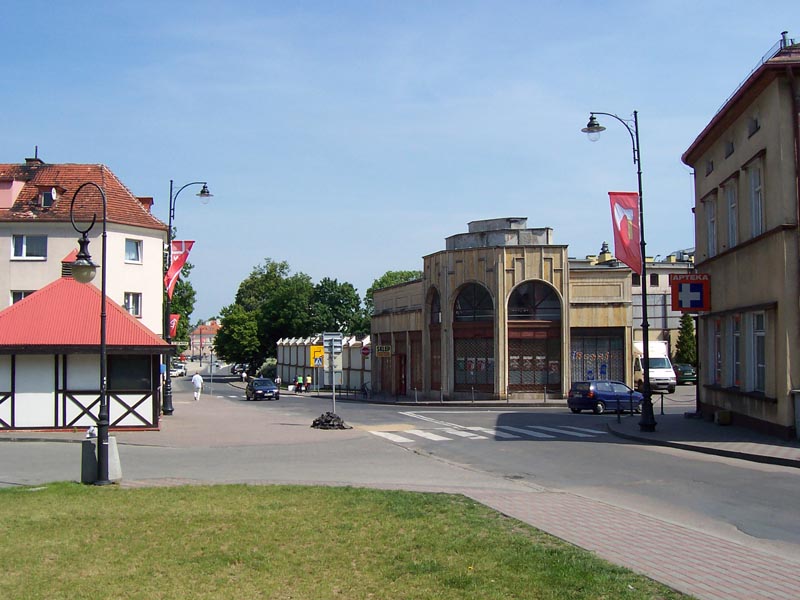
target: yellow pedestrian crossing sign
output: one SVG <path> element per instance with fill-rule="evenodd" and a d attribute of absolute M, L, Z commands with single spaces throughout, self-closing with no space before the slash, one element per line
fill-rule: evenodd
<path fill-rule="evenodd" d="M 322 358 L 324 355 L 324 345 L 313 345 L 309 347 L 310 351 L 310 362 L 315 366 L 322 366 Z M 319 359 L 319 364 L 317 364 L 317 359 Z"/>

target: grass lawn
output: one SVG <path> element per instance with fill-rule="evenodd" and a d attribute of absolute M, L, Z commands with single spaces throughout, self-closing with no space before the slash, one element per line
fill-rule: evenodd
<path fill-rule="evenodd" d="M 240 485 L 134 489 L 61 483 L 37 487 L 0 490 L 0 593 L 4 599 L 218 599 L 480 599 L 671 599 L 687 597 L 460 496 L 348 488 Z"/>

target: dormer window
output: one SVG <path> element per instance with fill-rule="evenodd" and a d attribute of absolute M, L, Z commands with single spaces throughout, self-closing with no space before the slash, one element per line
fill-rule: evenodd
<path fill-rule="evenodd" d="M 58 191 L 56 187 L 49 187 L 51 188 L 42 189 L 39 195 L 40 201 L 40 205 L 44 208 L 48 208 L 52 206 L 58 197 Z"/>

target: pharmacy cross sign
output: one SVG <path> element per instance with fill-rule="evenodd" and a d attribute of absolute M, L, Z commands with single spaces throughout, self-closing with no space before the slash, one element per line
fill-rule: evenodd
<path fill-rule="evenodd" d="M 696 274 L 670 274 L 670 280 L 672 304 L 672 309 L 681 312 L 707 312 L 711 310 L 710 295 L 710 278 L 708 274 L 694 273 Z"/>

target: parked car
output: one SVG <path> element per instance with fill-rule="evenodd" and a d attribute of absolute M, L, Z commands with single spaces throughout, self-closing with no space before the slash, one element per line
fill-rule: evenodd
<path fill-rule="evenodd" d="M 257 400 L 270 399 L 279 400 L 280 396 L 280 391 L 277 385 L 271 379 L 265 378 L 255 378 L 250 380 L 250 381 L 246 387 L 246 400 Z"/>
<path fill-rule="evenodd" d="M 607 411 L 613 412 L 631 410 L 631 406 L 634 412 L 641 412 L 644 397 L 641 393 L 632 389 L 622 382 L 602 380 L 599 381 L 585 381 L 573 382 L 568 395 L 568 406 L 573 413 L 579 413 L 583 410 L 591 410 L 596 414 L 601 414 Z"/>
<path fill-rule="evenodd" d="M 678 385 L 683 384 L 697 384 L 697 376 L 695 367 L 693 365 L 685 363 L 678 363 L 674 365 L 674 369 L 676 376 L 676 382 Z"/>

